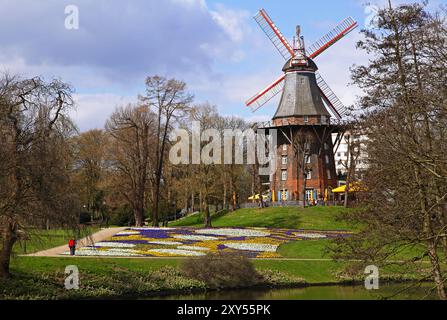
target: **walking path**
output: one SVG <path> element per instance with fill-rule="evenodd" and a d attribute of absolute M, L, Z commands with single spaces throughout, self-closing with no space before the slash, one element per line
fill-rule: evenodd
<path fill-rule="evenodd" d="M 78 248 L 94 244 L 95 242 L 99 242 L 110 238 L 117 233 L 122 231 L 128 229 L 128 227 L 121 227 L 117 228 L 109 228 L 101 230 L 95 233 L 80 240 L 78 240 L 77 245 Z M 55 257 L 67 251 L 69 251 L 68 244 L 46 250 L 27 255 L 27 256 L 50 257 Z"/>

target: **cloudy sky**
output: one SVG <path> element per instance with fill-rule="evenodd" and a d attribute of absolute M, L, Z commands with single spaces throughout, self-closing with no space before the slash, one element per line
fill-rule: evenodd
<path fill-rule="evenodd" d="M 144 77 L 156 74 L 179 79 L 187 82 L 189 91 L 194 94 L 196 103 L 207 102 L 217 105 L 221 113 L 227 115 L 237 115 L 247 119 L 270 119 L 276 108 L 276 99 L 254 114 L 243 105 L 245 101 L 280 75 L 284 61 L 251 17 L 261 8 L 265 8 L 287 38 L 292 38 L 297 23 L 301 25 L 308 46 L 348 16 L 354 17 L 363 29 L 375 7 L 367 7 L 364 0 L 343 0 L 339 1 L 319 0 L 310 1 L 280 0 L 273 1 L 251 0 L 238 1 L 234 0 L 61 0 L 0 0 L 0 70 L 27 76 L 39 75 L 49 79 L 56 77 L 68 82 L 76 88 L 77 109 L 72 115 L 81 130 L 103 127 L 105 120 L 117 106 L 136 100 L 136 96 L 144 91 Z M 349 68 L 353 65 L 366 63 L 368 57 L 355 49 L 355 44 L 361 37 L 359 28 L 319 57 L 316 61 L 322 75 L 345 104 L 353 104 L 359 91 L 350 84 Z M 79 10 L 79 30 L 70 30 L 65 27 L 67 5 L 75 5 Z M 431 6 L 437 6 L 446 0 L 431 0 Z M 371 0 L 372 4 L 380 4 L 385 0 Z"/>

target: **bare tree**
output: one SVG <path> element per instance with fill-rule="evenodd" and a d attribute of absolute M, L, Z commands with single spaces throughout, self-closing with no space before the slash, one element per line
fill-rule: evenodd
<path fill-rule="evenodd" d="M 75 153 L 74 158 L 75 176 L 77 187 L 81 202 L 92 215 L 92 222 L 95 214 L 101 214 L 101 220 L 105 219 L 103 214 L 105 197 L 104 182 L 104 177 L 106 173 L 106 149 L 108 145 L 107 136 L 102 130 L 95 129 L 85 132 L 74 138 L 72 145 Z"/>
<path fill-rule="evenodd" d="M 189 105 L 192 101 L 193 97 L 186 92 L 186 83 L 173 79 L 169 79 L 158 76 L 146 78 L 146 95 L 140 97 L 141 101 L 151 108 L 155 108 L 156 118 L 156 133 L 157 139 L 155 143 L 155 165 L 153 174 L 151 178 L 153 182 L 152 211 L 152 220 L 153 226 L 158 226 L 160 193 L 160 186 L 162 179 L 168 140 L 170 130 L 176 118 L 183 116 L 188 111 Z"/>
<path fill-rule="evenodd" d="M 135 222 L 137 226 L 142 226 L 144 222 L 144 214 L 146 207 L 147 199 L 146 194 L 149 184 L 149 177 L 154 169 L 151 164 L 155 163 L 150 158 L 157 140 L 155 128 L 157 119 L 155 114 L 145 105 L 138 104 L 136 105 L 129 105 L 124 108 L 118 108 L 107 121 L 106 126 L 106 131 L 110 136 L 110 140 L 108 158 L 115 176 L 115 180 L 114 184 L 116 188 L 132 207 L 135 218 Z"/>
<path fill-rule="evenodd" d="M 0 139 L 0 218 L 2 245 L 0 255 L 0 277 L 8 277 L 10 258 L 14 244 L 32 227 L 51 223 L 61 226 L 77 226 L 79 207 L 72 189 L 69 172 L 71 156 L 67 141 L 74 132 L 74 128 L 68 116 L 69 110 L 73 107 L 72 88 L 58 79 L 48 83 L 39 78 L 25 79 L 4 75 L 0 80 L 0 128 L 2 139 Z"/>
<path fill-rule="evenodd" d="M 357 67 L 353 74 L 354 81 L 366 92 L 359 104 L 364 111 L 363 128 L 367 136 L 368 166 L 364 181 L 366 192 L 362 200 L 365 209 L 351 215 L 349 219 L 369 226 L 348 240 L 341 242 L 337 256 L 361 258 L 377 264 L 387 264 L 390 257 L 407 248 L 417 247 L 421 251 L 402 263 L 406 268 L 418 268 L 420 274 L 433 281 L 435 289 L 441 299 L 447 299 L 445 270 L 441 263 L 442 259 L 441 252 L 446 253 L 447 207 L 447 165 L 446 160 L 447 94 L 446 90 L 447 76 L 445 67 L 447 59 L 447 43 L 446 20 L 443 14 L 430 14 L 421 4 L 403 5 L 394 8 L 390 1 L 388 7 L 379 10 L 375 28 L 364 32 L 366 40 L 359 43 L 359 47 L 371 53 L 373 57 L 368 65 Z M 416 262 L 427 258 L 431 268 L 425 268 Z"/>

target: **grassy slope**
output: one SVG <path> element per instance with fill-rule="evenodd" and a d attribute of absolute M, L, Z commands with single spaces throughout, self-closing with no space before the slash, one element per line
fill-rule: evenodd
<path fill-rule="evenodd" d="M 31 231 L 30 236 L 30 240 L 24 241 L 23 240 L 19 242 L 15 245 L 13 250 L 15 254 L 29 254 L 63 245 L 68 243 L 68 240 L 74 237 L 75 232 L 71 230 L 64 230 L 56 229 L 54 230 L 39 230 Z M 95 227 L 89 227 L 82 230 L 81 236 L 85 237 L 99 230 L 99 228 Z"/>
<path fill-rule="evenodd" d="M 63 275 L 66 266 L 71 265 L 75 265 L 79 268 L 80 274 L 85 273 L 92 273 L 105 276 L 116 271 L 131 271 L 139 273 L 145 273 L 158 270 L 169 266 L 176 267 L 181 263 L 182 259 L 169 258 L 157 259 L 133 259 L 119 258 L 115 259 L 105 258 L 67 258 L 25 257 L 18 257 L 12 260 L 12 268 L 15 274 L 28 273 L 31 269 L 33 273 L 51 275 L 58 274 Z M 342 265 L 340 263 L 321 261 L 297 261 L 291 260 L 287 261 L 275 260 L 253 260 L 257 269 L 264 269 L 277 270 L 287 274 L 300 277 L 310 283 L 325 282 L 334 282 L 338 281 L 332 272 Z"/>
<path fill-rule="evenodd" d="M 242 209 L 222 215 L 213 216 L 212 221 L 213 227 L 268 227 L 275 228 L 298 229 L 335 230 L 351 230 L 353 228 L 345 223 L 336 219 L 336 216 L 345 209 L 341 207 L 316 207 L 303 209 L 296 207 L 271 207 L 263 209 L 256 208 Z M 175 222 L 170 223 L 170 226 L 180 226 L 203 227 L 203 216 L 199 214 L 191 216 Z"/>

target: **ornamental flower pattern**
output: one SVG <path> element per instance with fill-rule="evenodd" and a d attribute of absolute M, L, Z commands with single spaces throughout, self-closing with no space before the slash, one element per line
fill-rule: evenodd
<path fill-rule="evenodd" d="M 352 233 L 341 231 L 327 231 L 257 228 L 214 228 L 202 229 L 181 227 L 179 228 L 130 228 L 115 235 L 106 241 L 98 242 L 90 246 L 78 248 L 75 255 L 84 256 L 117 256 L 140 257 L 181 257 L 202 256 L 209 252 L 223 251 L 228 252 L 236 252 L 251 258 L 277 258 L 281 256 L 276 252 L 280 245 L 293 241 L 309 241 L 317 239 L 331 239 L 350 236 Z"/>

